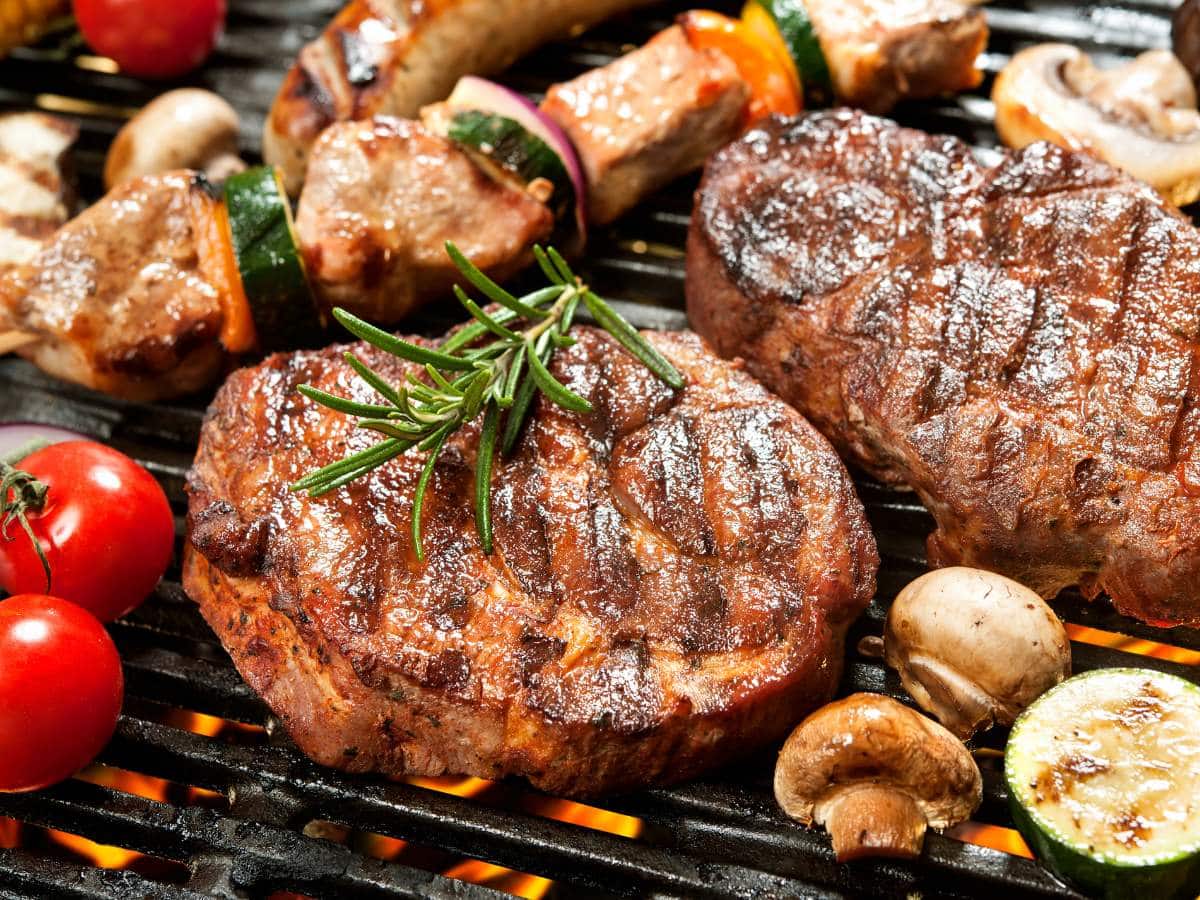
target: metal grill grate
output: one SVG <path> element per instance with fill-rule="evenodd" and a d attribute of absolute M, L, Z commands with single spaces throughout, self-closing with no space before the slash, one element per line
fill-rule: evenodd
<path fill-rule="evenodd" d="M 179 587 L 175 569 L 146 606 L 112 628 L 126 664 L 128 701 L 116 737 L 100 759 L 106 765 L 216 792 L 219 803 L 200 806 L 160 802 L 78 780 L 32 795 L 0 795 L 0 815 L 187 864 L 180 884 L 86 866 L 29 850 L 0 850 L 0 897 L 241 897 L 287 890 L 318 896 L 499 897 L 497 892 L 407 865 L 385 862 L 319 837 L 313 822 L 353 827 L 553 879 L 561 896 L 952 896 L 1075 896 L 1026 858 L 931 834 L 922 860 L 912 864 L 882 861 L 836 866 L 824 835 L 789 825 L 770 797 L 771 760 L 767 755 L 690 785 L 613 799 L 608 807 L 643 819 L 643 833 L 634 840 L 546 818 L 520 805 L 454 796 L 409 784 L 351 777 L 313 765 L 279 732 Z M 1069 40 L 1105 57 L 1169 44 L 1170 0 L 1138 0 L 1090 5 L 1032 0 L 990 7 L 992 39 L 983 63 L 990 76 L 979 93 L 940 103 L 913 105 L 896 113 L 903 123 L 959 135 L 986 152 L 996 145 L 987 95 L 992 77 L 1022 43 L 1051 39 Z M 44 421 L 89 433 L 133 455 L 162 480 L 179 515 L 183 510 L 182 480 L 194 450 L 207 397 L 156 407 L 125 403 L 55 382 L 21 361 L 0 360 L 0 420 Z M 630 317 L 645 327 L 682 326 L 682 250 L 695 180 L 689 178 L 596 237 L 584 272 L 603 293 L 625 299 Z M 20 51 L 0 64 L 0 107 L 40 107 L 79 116 L 83 130 L 77 158 L 85 196 L 98 197 L 103 156 L 123 117 L 162 89 L 107 71 L 103 61 L 44 48 Z M 266 110 L 285 66 L 340 5 L 340 0 L 232 0 L 229 28 L 219 53 L 194 82 L 221 92 L 242 111 L 244 155 L 254 159 Z M 933 522 L 912 499 L 861 479 L 859 485 L 883 555 L 879 597 L 851 634 L 843 691 L 873 690 L 904 699 L 896 677 L 853 651 L 859 637 L 880 631 L 889 598 L 924 568 L 923 539 Z M 533 94 L 648 38 L 686 4 L 676 2 L 543 49 L 507 73 L 510 85 Z M 1200 659 L 1200 630 L 1163 632 L 1122 619 L 1105 606 L 1067 595 L 1055 608 L 1070 623 L 1143 640 L 1164 641 L 1186 650 L 1176 657 Z M 230 743 L 164 724 L 163 709 L 185 709 L 266 728 L 257 741 Z M 1141 664 L 1200 681 L 1200 668 L 1078 641 L 1073 646 L 1076 669 Z M 1011 827 L 999 768 L 984 761 L 985 797 L 977 822 Z M 433 333 L 444 325 L 434 311 L 413 326 Z M 992 732 L 983 743 L 1000 748 L 1005 734 Z M 524 786 L 505 787 L 510 796 L 532 796 Z"/>

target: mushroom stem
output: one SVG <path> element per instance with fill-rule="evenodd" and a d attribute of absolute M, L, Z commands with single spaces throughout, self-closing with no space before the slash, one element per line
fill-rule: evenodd
<path fill-rule="evenodd" d="M 836 790 L 816 807 L 815 818 L 830 834 L 837 861 L 845 862 L 868 856 L 883 856 L 901 858 L 916 858 L 921 854 L 927 821 L 918 804 L 906 793 L 884 785 L 858 784 Z"/>

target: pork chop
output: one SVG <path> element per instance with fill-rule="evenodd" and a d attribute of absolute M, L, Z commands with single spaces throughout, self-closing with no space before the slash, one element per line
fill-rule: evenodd
<path fill-rule="evenodd" d="M 874 593 L 876 549 L 848 475 L 827 442 L 798 415 L 691 334 L 646 335 L 688 379 L 686 389 L 674 394 L 602 332 L 578 328 L 579 343 L 555 356 L 555 376 L 595 404 L 589 417 L 541 401 L 512 457 L 497 461 L 493 485 L 495 553 L 485 556 L 476 537 L 472 500 L 476 429 L 459 432 L 439 458 L 423 516 L 426 564 L 417 563 L 410 537 L 411 498 L 423 461 L 420 453 L 401 457 L 345 489 L 314 499 L 288 490 L 294 479 L 374 440 L 343 416 L 304 400 L 295 390 L 302 382 L 365 401 L 372 397 L 341 359 L 344 348 L 276 356 L 230 377 L 209 411 L 189 485 L 189 529 L 183 581 L 251 686 L 262 694 L 303 750 L 321 763 L 349 770 L 418 775 L 523 776 L 544 790 L 579 795 L 681 780 L 780 737 L 807 711 L 830 698 L 840 675 L 845 630 Z M 394 383 L 402 379 L 408 365 L 366 346 L 353 349 Z"/>
<path fill-rule="evenodd" d="M 1107 591 L 1119 610 L 1149 622 L 1200 624 L 1200 366 L 1196 365 L 1200 335 L 1200 233 L 1153 190 L 1093 158 L 1040 143 L 1005 156 L 994 169 L 985 169 L 958 139 L 932 136 L 856 112 L 836 111 L 765 123 L 713 156 L 702 181 L 688 243 L 687 300 L 692 323 L 722 355 L 743 357 L 750 371 L 811 419 L 847 458 L 883 480 L 913 487 L 937 520 L 927 551 L 933 565 L 965 564 L 1003 572 L 1049 597 L 1074 584 L 1090 597 Z"/>

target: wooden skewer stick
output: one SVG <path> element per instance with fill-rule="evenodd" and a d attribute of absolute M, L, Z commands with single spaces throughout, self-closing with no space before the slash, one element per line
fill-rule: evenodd
<path fill-rule="evenodd" d="M 0 331 L 0 356 L 6 355 L 20 348 L 36 342 L 40 339 L 37 335 L 15 330 L 11 331 Z"/>

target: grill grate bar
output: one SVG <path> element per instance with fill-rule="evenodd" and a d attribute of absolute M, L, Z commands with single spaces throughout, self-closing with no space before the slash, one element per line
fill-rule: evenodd
<path fill-rule="evenodd" d="M 180 808 L 80 781 L 70 781 L 36 794 L 6 795 L 0 798 L 0 811 L 27 822 L 103 840 L 163 858 L 188 861 L 201 873 L 222 859 L 228 862 L 228 871 L 233 888 L 260 891 L 283 887 L 324 892 L 352 892 L 355 897 L 466 898 L 482 900 L 504 896 L 491 889 L 464 884 L 441 876 L 354 854 L 348 848 L 260 822 L 238 821 L 199 807 Z"/>
<path fill-rule="evenodd" d="M 341 823 L 556 879 L 576 890 L 653 896 L 997 896 L 1015 893 L 1051 897 L 1074 897 L 1030 860 L 932 835 L 918 864 L 878 861 L 838 867 L 823 834 L 799 829 L 784 819 L 771 797 L 769 753 L 693 784 L 606 801 L 605 806 L 642 818 L 646 829 L 637 841 L 406 784 L 391 784 L 323 769 L 304 758 L 274 724 L 265 706 L 244 683 L 177 581 L 167 581 L 148 604 L 112 629 L 125 660 L 130 701 L 104 763 L 217 791 L 229 799 L 229 811 L 173 806 L 75 781 L 26 798 L 0 795 L 0 813 L 193 864 L 187 887 L 160 884 L 131 872 L 105 872 L 19 851 L 0 852 L 0 896 L 176 897 L 258 895 L 278 886 L 328 895 L 486 897 L 496 893 L 396 864 L 377 861 L 301 833 L 311 819 Z M 1132 0 L 1077 8 L 1054 0 L 1013 0 L 988 6 L 993 37 L 982 64 L 989 77 L 978 93 L 904 107 L 896 116 L 909 125 L 961 136 L 987 158 L 997 144 L 988 92 L 992 78 L 1022 45 L 1063 38 L 1109 58 L 1167 44 L 1170 0 Z M 102 438 L 144 462 L 163 482 L 178 513 L 183 507 L 182 484 L 196 443 L 206 397 L 152 406 L 125 403 L 56 382 L 19 361 L 0 359 L 0 418 L 59 424 Z M 688 177 L 613 227 L 596 232 L 583 274 L 640 327 L 683 328 L 683 249 L 696 179 Z M 224 94 L 243 114 L 241 144 L 247 161 L 257 161 L 263 120 L 286 63 L 341 5 L 341 0 L 232 0 L 228 31 L 220 51 L 194 82 Z M 105 149 L 126 115 L 162 88 L 56 59 L 36 48 L 0 61 L 0 106 L 29 106 L 44 91 L 46 107 L 73 110 L 84 100 L 105 105 L 83 116 L 78 160 L 84 196 L 97 196 Z M 878 599 L 852 633 L 842 691 L 872 690 L 909 702 L 895 674 L 853 651 L 859 637 L 880 632 L 888 598 L 924 569 L 924 538 L 933 521 L 915 499 L 861 478 L 857 482 L 885 558 Z M 531 96 L 646 39 L 692 3 L 676 0 L 666 9 L 600 26 L 580 39 L 551 44 L 504 75 L 505 82 Z M 1200 629 L 1157 630 L 1118 616 L 1107 603 L 1089 603 L 1073 592 L 1054 604 L 1067 622 L 1200 651 Z M 146 720 L 160 704 L 268 727 L 264 745 L 231 744 Z M 1075 642 L 1076 668 L 1137 664 L 1197 679 L 1197 667 Z M 982 822 L 1009 827 L 1005 790 L 995 760 L 985 760 Z M 430 334 L 450 324 L 454 312 L 435 309 L 412 325 Z M 1002 747 L 1006 732 L 996 729 L 978 741 L 985 748 Z M 736 0 L 722 0 L 717 7 L 736 13 Z"/>

